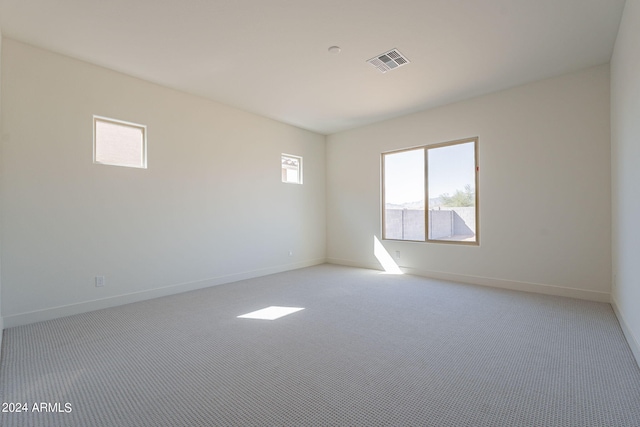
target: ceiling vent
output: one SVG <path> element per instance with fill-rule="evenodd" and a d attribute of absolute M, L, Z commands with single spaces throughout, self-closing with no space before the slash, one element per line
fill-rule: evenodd
<path fill-rule="evenodd" d="M 400 67 L 409 63 L 410 61 L 396 49 L 393 49 L 387 52 L 370 59 L 367 62 L 371 64 L 381 72 L 384 73 L 393 69 Z"/>

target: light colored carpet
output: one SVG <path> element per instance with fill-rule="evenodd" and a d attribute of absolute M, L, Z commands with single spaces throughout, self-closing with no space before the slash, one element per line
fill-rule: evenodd
<path fill-rule="evenodd" d="M 369 270 L 323 265 L 6 330 L 0 369 L 1 402 L 37 402 L 71 404 L 71 413 L 1 413 L 1 426 L 390 426 L 640 426 L 640 372 L 609 304 L 449 283 L 409 276 L 392 276 Z M 301 307 L 305 309 L 275 321 L 240 319 L 235 316 L 273 305 Z"/>

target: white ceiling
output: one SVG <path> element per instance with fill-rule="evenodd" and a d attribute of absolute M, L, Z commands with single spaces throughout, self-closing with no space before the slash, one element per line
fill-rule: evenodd
<path fill-rule="evenodd" d="M 103 66 L 156 83 L 199 95 L 325 135 L 529 82 L 609 62 L 625 0 L 265 0 L 0 0 L 0 19 L 2 35 Z M 412 62 L 383 75 L 365 61 L 395 47 Z M 338 56 L 327 51 L 332 44 L 342 47 Z"/>

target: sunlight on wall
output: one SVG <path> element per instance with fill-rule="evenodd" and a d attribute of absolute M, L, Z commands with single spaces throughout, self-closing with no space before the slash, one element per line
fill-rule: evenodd
<path fill-rule="evenodd" d="M 374 238 L 374 254 L 375 256 L 382 266 L 386 274 L 403 274 L 396 262 L 393 259 L 375 235 Z"/>

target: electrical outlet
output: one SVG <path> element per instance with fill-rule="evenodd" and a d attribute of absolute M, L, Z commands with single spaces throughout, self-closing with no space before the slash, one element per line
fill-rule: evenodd
<path fill-rule="evenodd" d="M 105 284 L 105 276 L 96 276 L 95 279 L 95 286 L 98 287 L 103 287 Z"/>

